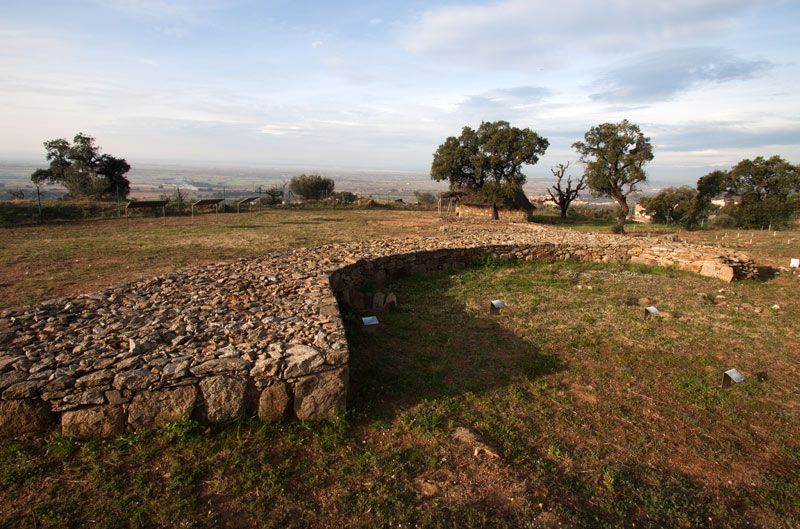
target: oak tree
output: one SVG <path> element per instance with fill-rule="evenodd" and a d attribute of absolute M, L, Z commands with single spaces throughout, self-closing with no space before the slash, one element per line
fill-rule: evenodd
<path fill-rule="evenodd" d="M 583 142 L 576 142 L 571 146 L 581 155 L 580 159 L 585 165 L 585 174 L 588 186 L 595 195 L 612 197 L 619 205 L 617 224 L 613 230 L 617 233 L 624 233 L 624 223 L 629 211 L 627 197 L 638 189 L 636 185 L 646 180 L 644 165 L 653 159 L 653 149 L 649 139 L 643 135 L 639 127 L 623 119 L 621 123 L 604 123 L 593 127 L 585 133 Z"/>
<path fill-rule="evenodd" d="M 126 197 L 130 190 L 130 183 L 126 176 L 131 167 L 123 158 L 116 158 L 107 154 L 101 154 L 101 148 L 95 144 L 95 138 L 78 132 L 71 144 L 64 138 L 47 141 L 43 144 L 47 153 L 46 157 L 50 164 L 47 169 L 38 169 L 32 173 L 31 180 L 38 185 L 43 183 L 60 184 L 66 188 L 69 196 L 74 197 L 94 196 L 100 198 L 112 198 L 118 194 L 122 198 Z"/>
<path fill-rule="evenodd" d="M 522 165 L 534 165 L 544 153 L 549 145 L 548 140 L 528 128 L 521 129 L 512 126 L 506 121 L 482 122 L 478 129 L 474 130 L 468 126 L 463 127 L 461 135 L 457 137 L 449 137 L 439 146 L 434 154 L 431 169 L 431 179 L 438 181 L 449 181 L 451 191 L 464 191 L 470 194 L 480 196 L 494 206 L 516 193 L 520 193 L 526 178 L 522 171 Z"/>

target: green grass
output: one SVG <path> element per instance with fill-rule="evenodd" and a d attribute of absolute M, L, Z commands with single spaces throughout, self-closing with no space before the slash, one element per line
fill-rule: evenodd
<path fill-rule="evenodd" d="M 724 283 L 675 270 L 609 264 L 566 262 L 504 263 L 486 259 L 461 272 L 408 277 L 383 286 L 400 299 L 398 310 L 382 316 L 377 335 L 361 334 L 356 317 L 344 318 L 351 350 L 351 386 L 346 414 L 317 425 L 294 421 L 266 425 L 250 419 L 216 428 L 189 421 L 165 425 L 150 434 L 128 435 L 104 442 L 77 443 L 54 434 L 41 441 L 7 441 L 0 444 L 0 527 L 551 527 L 792 528 L 800 519 L 800 450 L 796 343 L 800 342 L 795 278 L 781 276 L 769 282 Z M 476 428 L 500 456 L 475 455 L 451 436 L 455 426 Z M 720 387 L 722 371 L 734 366 L 747 376 L 746 382 L 724 391 Z M 672 317 L 643 320 L 642 297 Z M 502 298 L 509 307 L 498 316 L 488 315 L 488 300 Z M 754 311 L 779 302 L 781 311 Z M 746 302 L 752 309 L 732 310 Z"/>

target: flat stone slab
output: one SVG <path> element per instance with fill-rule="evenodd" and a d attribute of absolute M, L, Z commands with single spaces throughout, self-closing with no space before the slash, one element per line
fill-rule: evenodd
<path fill-rule="evenodd" d="M 221 423 L 257 410 L 263 420 L 277 420 L 291 413 L 303 420 L 321 420 L 343 411 L 347 393 L 349 353 L 340 310 L 352 310 L 366 316 L 385 301 L 365 294 L 387 278 L 409 274 L 463 268 L 472 260 L 489 255 L 508 260 L 562 259 L 668 265 L 724 280 L 755 276 L 757 269 L 747 254 L 653 238 L 589 234 L 525 223 L 468 223 L 442 224 L 440 236 L 368 241 L 294 250 L 194 268 L 109 288 L 101 292 L 50 300 L 39 305 L 0 312 L 0 426 L 0 435 L 30 434 L 56 423 L 66 435 L 84 438 L 109 436 L 124 431 L 150 429 L 163 422 L 190 416 Z"/>

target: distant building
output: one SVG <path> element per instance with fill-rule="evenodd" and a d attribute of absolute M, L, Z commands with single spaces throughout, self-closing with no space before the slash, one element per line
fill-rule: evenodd
<path fill-rule="evenodd" d="M 733 198 L 726 197 L 719 199 L 715 199 L 711 201 L 711 204 L 721 207 L 725 207 L 725 206 L 738 204 L 740 200 Z"/>
<path fill-rule="evenodd" d="M 634 208 L 634 212 L 632 220 L 636 222 L 647 223 L 653 222 L 651 216 L 647 214 L 645 208 L 641 204 L 637 203 Z"/>

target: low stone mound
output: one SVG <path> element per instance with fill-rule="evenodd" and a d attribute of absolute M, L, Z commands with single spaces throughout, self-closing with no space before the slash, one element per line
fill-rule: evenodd
<path fill-rule="evenodd" d="M 0 312 L 0 436 L 34 435 L 55 426 L 65 435 L 81 438 L 107 437 L 126 431 L 149 430 L 164 422 L 191 416 L 209 422 L 222 422 L 255 412 L 264 421 L 293 417 L 314 422 L 343 412 L 348 388 L 348 350 L 340 310 L 367 311 L 364 290 L 378 287 L 389 277 L 466 267 L 474 259 L 488 255 L 510 260 L 559 259 L 668 265 L 728 281 L 756 275 L 756 267 L 748 255 L 654 238 L 633 238 L 590 234 L 526 224 L 494 226 L 465 224 L 436 236 L 329 245 L 204 266 L 110 288 L 102 292 L 48 301 L 39 305 Z"/>

